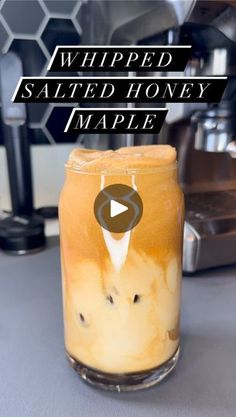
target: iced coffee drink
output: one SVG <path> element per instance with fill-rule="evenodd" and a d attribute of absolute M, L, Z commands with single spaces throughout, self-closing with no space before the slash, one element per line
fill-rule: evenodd
<path fill-rule="evenodd" d="M 65 345 L 70 363 L 86 381 L 107 389 L 122 390 L 129 390 L 141 388 L 155 384 L 171 371 L 177 362 L 179 349 L 179 327 L 180 305 L 183 214 L 183 196 L 177 182 L 176 157 L 175 149 L 167 145 L 153 145 L 122 148 L 115 151 L 102 151 L 77 149 L 72 152 L 66 166 L 66 178 L 60 200 L 60 228 L 64 313 Z M 134 222 L 126 231 L 122 229 L 122 221 L 127 216 L 135 216 L 140 206 L 133 213 L 123 193 L 109 197 L 109 193 L 104 193 L 106 201 L 95 209 L 95 201 L 100 193 L 112 186 L 127 186 L 136 193 L 142 202 L 142 211 L 138 222 Z M 104 209 L 106 223 L 98 222 L 97 209 L 102 217 Z M 115 231 L 111 226 L 116 222 L 121 228 Z"/>

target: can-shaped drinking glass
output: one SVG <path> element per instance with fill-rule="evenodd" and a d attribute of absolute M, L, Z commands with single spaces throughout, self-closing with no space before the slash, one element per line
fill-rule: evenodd
<path fill-rule="evenodd" d="M 127 391 L 148 387 L 155 384 L 165 377 L 175 366 L 179 355 L 179 329 L 182 265 L 182 244 L 184 209 L 183 194 L 178 183 L 175 149 L 167 145 L 156 145 L 125 148 L 114 151 L 73 150 L 66 167 L 66 179 L 61 193 L 59 210 L 65 341 L 66 350 L 70 363 L 85 381 L 105 389 L 121 391 Z"/>

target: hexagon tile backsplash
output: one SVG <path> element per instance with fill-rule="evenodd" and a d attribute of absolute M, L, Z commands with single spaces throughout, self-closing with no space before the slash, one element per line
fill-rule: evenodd
<path fill-rule="evenodd" d="M 65 44 L 76 45 L 80 44 L 81 34 L 81 29 L 79 24 L 80 10 L 83 1 L 67 0 L 0 0 L 0 48 L 1 52 L 5 53 L 9 51 L 15 51 L 23 61 L 24 75 L 35 76 L 54 75 L 56 74 L 47 74 L 47 64 L 57 44 Z M 32 144 L 49 144 L 75 142 L 80 140 L 77 136 L 73 135 L 68 138 L 63 132 L 67 120 L 72 108 L 78 104 L 61 104 L 29 103 L 28 108 L 29 130 L 30 140 Z M 73 76 L 78 74 L 69 72 L 63 75 Z M 0 135 L 0 146 L 2 143 L 2 135 Z"/>

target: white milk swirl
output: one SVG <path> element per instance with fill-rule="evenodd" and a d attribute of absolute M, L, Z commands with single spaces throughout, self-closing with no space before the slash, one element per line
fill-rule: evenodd
<path fill-rule="evenodd" d="M 131 230 L 124 233 L 121 239 L 114 239 L 111 233 L 107 230 L 102 227 L 101 227 L 105 243 L 111 259 L 111 261 L 115 270 L 119 272 L 126 260 L 127 255 L 130 241 L 131 234 Z M 105 175 L 101 175 L 101 189 L 102 191 L 105 187 Z M 132 188 L 136 191 L 137 191 L 137 187 L 135 183 L 135 177 L 136 176 L 132 175 Z"/>

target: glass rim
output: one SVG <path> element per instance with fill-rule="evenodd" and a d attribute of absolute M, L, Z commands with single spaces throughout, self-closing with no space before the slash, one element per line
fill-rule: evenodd
<path fill-rule="evenodd" d="M 99 169 L 91 171 L 89 171 L 78 166 L 71 166 L 71 164 L 67 162 L 64 166 L 67 173 L 68 172 L 73 172 L 81 174 L 92 175 L 104 175 L 108 176 L 119 175 L 123 175 L 146 174 L 154 174 L 160 172 L 165 172 L 174 171 L 177 169 L 178 163 L 179 162 L 175 161 L 170 164 L 163 165 L 157 166 L 152 166 L 143 168 L 137 167 L 139 168 L 130 168 L 132 167 L 124 168 L 125 167 L 114 169 L 115 168 L 103 169 Z"/>

